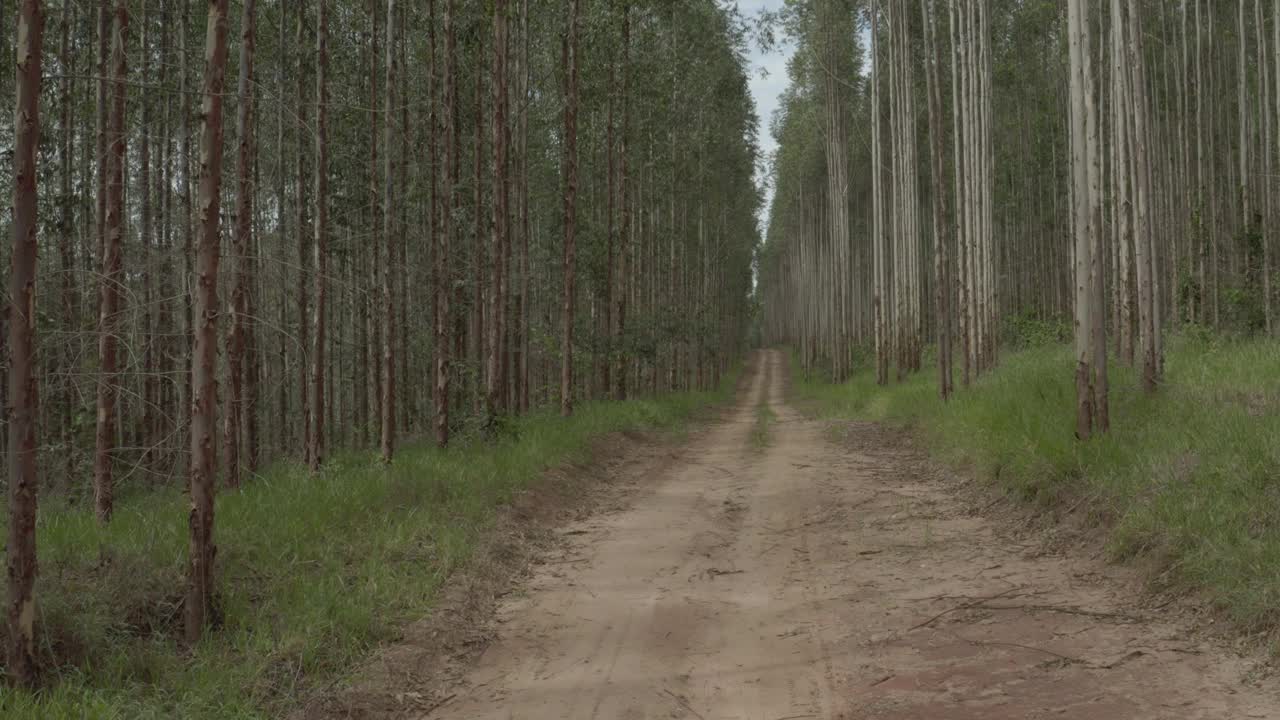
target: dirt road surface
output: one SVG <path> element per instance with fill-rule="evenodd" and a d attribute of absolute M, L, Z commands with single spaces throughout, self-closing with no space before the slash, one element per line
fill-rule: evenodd
<path fill-rule="evenodd" d="M 623 506 L 563 528 L 568 553 L 541 568 L 499 607 L 497 637 L 428 717 L 464 720 L 552 720 L 689 718 L 694 720 L 911 719 L 985 720 L 1051 718 L 1100 720 L 1280 718 L 1274 681 L 1252 681 L 1257 664 L 1195 637 L 1181 621 L 1139 603 L 1131 574 L 1078 552 L 1050 553 L 1033 541 L 1017 542 L 957 497 L 958 480 L 937 470 L 895 434 L 871 424 L 857 424 L 837 443 L 823 423 L 802 417 L 784 402 L 786 359 L 770 350 L 754 357 L 734 408 L 725 420 L 693 438 L 658 475 L 638 484 Z M 750 441 L 760 402 L 778 415 L 764 447 Z"/>

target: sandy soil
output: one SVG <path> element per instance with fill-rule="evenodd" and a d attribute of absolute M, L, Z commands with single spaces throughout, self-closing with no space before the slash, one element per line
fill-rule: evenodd
<path fill-rule="evenodd" d="M 561 542 L 518 590 L 496 604 L 491 636 L 456 673 L 442 674 L 426 702 L 386 716 L 495 720 L 694 718 L 698 720 L 905 719 L 1031 719 L 1280 718 L 1275 681 L 1254 682 L 1258 661 L 1226 651 L 1190 630 L 1179 615 L 1141 606 L 1132 574 L 1077 549 L 1055 554 L 1034 540 L 1019 541 L 960 498 L 960 481 L 938 470 L 897 435 L 871 424 L 855 424 L 839 443 L 821 422 L 806 419 L 784 403 L 786 359 L 774 351 L 756 355 L 730 415 L 631 482 L 619 502 L 560 528 Z M 768 402 L 778 417 L 765 448 L 752 447 L 749 438 L 760 402 Z"/>

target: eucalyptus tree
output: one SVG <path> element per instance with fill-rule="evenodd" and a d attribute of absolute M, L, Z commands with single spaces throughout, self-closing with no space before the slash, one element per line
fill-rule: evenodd
<path fill-rule="evenodd" d="M 196 262 L 195 316 L 197 322 L 192 360 L 191 465 L 189 477 L 191 504 L 189 519 L 189 569 L 184 607 L 185 637 L 190 644 L 199 640 L 208 621 L 213 593 L 215 448 L 217 408 L 216 371 L 220 234 L 224 82 L 228 50 L 227 33 L 228 0 L 209 0 L 206 57 L 202 94 L 201 170 L 199 182 L 199 206 L 200 230 Z"/>
<path fill-rule="evenodd" d="M 923 343 L 935 343 L 941 394 L 949 393 L 950 356 L 959 351 L 963 385 L 996 366 L 1000 338 L 1022 343 L 1026 319 L 1054 326 L 1075 315 L 1080 436 L 1107 430 L 1109 422 L 1108 332 L 1115 337 L 1120 362 L 1138 364 L 1142 388 L 1156 391 L 1163 373 L 1163 335 L 1172 324 L 1191 322 L 1242 332 L 1272 331 L 1273 170 L 1280 153 L 1280 83 L 1279 9 L 1266 3 L 1245 2 L 1227 19 L 1215 3 L 1126 0 L 1097 4 L 954 2 L 871 0 L 856 6 L 821 0 L 794 0 L 772 18 L 798 45 L 788 69 L 790 83 L 771 128 L 780 145 L 771 170 L 775 191 L 759 273 L 765 341 L 794 343 L 803 368 L 845 376 L 842 331 L 853 317 L 854 343 L 866 344 L 880 383 L 915 370 Z M 824 149 L 832 146 L 823 34 L 805 34 L 805 21 L 821 15 L 855 20 L 870 44 L 869 70 L 837 72 L 854 120 L 847 129 L 851 222 L 847 247 L 830 233 L 841 221 L 827 202 L 841 168 Z M 929 133 L 929 160 L 921 163 L 915 148 L 923 120 Z M 920 191 L 928 192 L 933 222 L 923 224 Z"/>
<path fill-rule="evenodd" d="M 99 521 L 106 522 L 112 516 L 114 491 L 112 456 L 116 442 L 117 404 L 120 387 L 117 352 L 119 339 L 121 286 L 123 281 L 124 185 L 127 139 L 125 125 L 126 91 L 126 43 L 129 14 L 126 0 L 118 0 L 112 13 L 109 97 L 104 150 L 105 183 L 99 189 L 105 191 L 101 245 L 99 318 L 98 323 L 98 352 L 100 380 L 97 391 L 96 444 L 94 459 L 94 488 L 95 508 Z"/>
<path fill-rule="evenodd" d="M 787 252 L 774 257 L 790 269 L 789 287 L 801 295 L 800 341 L 806 366 L 824 357 L 835 377 L 845 377 L 851 370 L 854 346 L 871 324 L 862 309 L 880 287 L 878 270 L 873 283 L 862 259 L 879 258 L 879 245 L 871 250 L 854 232 L 855 225 L 866 224 L 866 209 L 851 187 L 849 167 L 875 167 L 879 142 L 851 135 L 859 125 L 857 112 L 872 115 L 872 138 L 878 138 L 878 65 L 873 61 L 871 82 L 863 82 L 855 3 L 844 0 L 797 0 L 787 3 L 776 18 L 782 30 L 798 47 L 787 69 L 793 87 L 784 97 L 772 128 L 782 147 L 773 162 L 774 205 L 769 216 L 769 235 L 791 234 Z M 879 208 L 878 174 L 873 183 L 873 207 Z M 878 16 L 875 2 L 871 5 L 872 23 Z M 873 237 L 882 226 L 872 219 Z M 870 148 L 870 157 L 853 154 Z M 873 97 L 866 100 L 868 86 Z"/>
<path fill-rule="evenodd" d="M 575 324 L 577 251 L 576 246 L 577 185 L 578 181 L 577 133 L 578 86 L 579 0 L 568 0 L 566 38 L 564 42 L 563 63 L 565 107 L 564 111 L 563 170 L 564 181 L 563 218 L 564 237 L 563 244 L 562 334 L 561 341 L 560 405 L 561 415 L 572 415 L 574 402 L 574 328 Z"/>
<path fill-rule="evenodd" d="M 1070 0 L 1068 7 L 1068 40 L 1070 52 L 1072 214 L 1074 235 L 1076 431 L 1077 439 L 1088 439 L 1100 421 L 1094 388 L 1096 352 L 1094 326 L 1097 311 L 1095 285 L 1099 278 L 1094 269 L 1100 260 L 1095 257 L 1095 238 L 1098 234 L 1098 174 L 1096 125 L 1093 115 L 1093 89 L 1094 81 L 1092 40 L 1087 9 L 1080 0 Z"/>
<path fill-rule="evenodd" d="M 457 187 L 459 166 L 457 134 L 457 87 L 458 75 L 455 20 L 456 15 L 455 0 L 443 0 L 444 65 L 441 80 L 443 86 L 441 94 L 442 107 L 440 133 L 444 147 L 440 181 L 442 196 L 439 200 L 441 217 L 435 251 L 433 278 L 436 306 L 433 333 L 435 359 L 433 395 L 434 405 L 434 436 L 436 444 L 442 447 L 448 444 L 451 395 L 450 379 L 452 312 L 450 303 L 453 296 L 454 274 L 451 259 L 456 217 L 459 212 Z"/>
<path fill-rule="evenodd" d="M 325 449 L 326 364 L 327 296 L 329 256 L 329 194 L 328 133 L 329 96 L 328 73 L 329 68 L 328 37 L 329 0 L 318 0 L 317 7 L 315 57 L 316 84 L 315 121 L 315 213 L 313 251 L 313 272 L 314 298 L 310 333 L 312 341 L 310 357 L 310 418 L 306 457 L 312 472 L 318 471 L 322 462 Z"/>
<path fill-rule="evenodd" d="M 385 239 L 383 254 L 385 264 L 381 271 L 382 323 L 381 384 L 380 450 L 382 462 L 389 463 L 393 458 L 396 436 L 396 371 L 395 352 L 397 332 L 397 258 L 401 229 L 397 223 L 396 206 L 394 202 L 398 153 L 404 148 L 396 148 L 396 120 L 398 64 L 399 57 L 395 32 L 397 21 L 396 0 L 387 0 L 385 52 L 385 104 L 383 114 L 384 131 L 383 206 L 382 229 Z"/>
<path fill-rule="evenodd" d="M 230 326 L 226 343 L 228 388 L 223 433 L 223 464 L 227 486 L 239 486 L 241 458 L 241 443 L 244 414 L 244 389 L 246 377 L 254 375 L 244 371 L 248 298 L 252 269 L 250 265 L 250 245 L 253 220 L 253 202 L 252 171 L 256 149 L 253 133 L 254 92 L 252 88 L 255 40 L 256 0 L 245 0 L 241 20 L 239 75 L 237 87 L 237 129 L 238 139 L 235 225 L 233 237 L 233 282 L 230 306 Z"/>
<path fill-rule="evenodd" d="M 1143 27 L 1137 0 L 1129 0 L 1127 24 L 1116 12 L 1115 18 L 1120 21 L 1113 29 L 1114 33 L 1126 25 L 1129 79 L 1125 85 L 1127 110 L 1130 117 L 1130 144 L 1133 149 L 1130 171 L 1136 198 L 1134 255 L 1138 288 L 1139 328 L 1142 362 L 1142 384 L 1146 391 L 1154 390 L 1161 371 L 1161 329 L 1159 294 L 1159 265 L 1156 255 L 1152 211 L 1154 196 L 1150 151 L 1148 147 L 1150 128 L 1147 85 L 1142 37 Z M 1246 202 L 1243 222 L 1247 228 L 1250 221 Z M 1100 361 L 1105 363 L 1105 349 L 1098 349 Z M 1102 426 L 1106 428 L 1104 403 Z"/>
<path fill-rule="evenodd" d="M 946 181 L 945 126 L 942 113 L 942 92 L 940 82 L 941 49 L 937 39 L 938 15 L 934 0 L 921 0 L 922 25 L 924 40 L 924 63 L 926 70 L 927 106 L 930 146 L 930 164 L 932 208 L 932 227 L 934 242 L 934 308 L 937 326 L 937 355 L 939 371 L 939 392 L 942 399 L 947 401 L 953 390 L 951 319 L 951 277 L 950 256 L 952 244 Z"/>
<path fill-rule="evenodd" d="M 37 673 L 35 627 L 36 611 L 34 591 L 37 572 L 35 531 L 38 479 L 36 418 L 38 411 L 38 379 L 34 359 L 36 313 L 35 290 L 38 252 L 39 180 L 37 163 L 41 129 L 40 103 L 42 79 L 45 11 L 41 0 L 24 0 L 18 4 L 16 57 L 15 134 L 13 185 L 13 238 L 9 288 L 11 307 L 6 341 L 11 354 L 8 376 L 8 503 L 6 668 L 14 683 L 34 687 Z"/>
<path fill-rule="evenodd" d="M 892 333 L 890 341 L 896 363 L 898 380 L 920 368 L 922 343 L 921 301 L 922 283 L 920 258 L 921 242 L 919 229 L 918 170 L 917 165 L 915 91 L 908 5 L 906 0 L 889 0 L 886 13 L 890 36 L 887 60 L 891 172 L 892 180 L 891 193 L 892 203 L 888 229 L 892 240 L 889 254 L 892 259 Z"/>
<path fill-rule="evenodd" d="M 61 457 L 60 478 L 94 476 L 104 518 L 112 494 L 132 504 L 190 481 L 188 632 L 203 635 L 215 586 L 213 518 L 216 485 L 250 484 L 260 459 L 319 468 L 344 446 L 391 458 L 397 447 L 427 434 L 443 446 L 454 433 L 539 407 L 712 386 L 746 346 L 757 244 L 757 122 L 747 80 L 748 21 L 721 3 L 577 0 L 552 15 L 527 2 L 480 3 L 361 0 L 238 4 L 239 32 L 228 35 L 227 0 L 112 0 L 59 4 L 55 86 L 47 94 L 57 130 L 42 146 L 42 179 L 60 197 L 43 227 L 58 228 L 52 278 L 34 296 L 49 329 L 31 375 L 50 379 L 50 400 L 35 418 L 50 431 L 36 442 L 46 457 Z M 825 354 L 842 321 L 845 340 L 856 328 L 851 294 L 835 305 L 828 295 L 823 307 Z M 838 84 L 846 127 L 857 127 L 855 93 Z M 139 11 L 128 35 L 116 30 L 120 10 Z M 614 141 L 609 143 L 608 98 L 615 102 Z M 223 104 L 236 120 L 233 132 L 223 133 Z M 855 266 L 853 248 L 829 256 Z M 218 271 L 225 223 L 226 273 Z M 610 367 L 610 384 L 592 371 Z"/>

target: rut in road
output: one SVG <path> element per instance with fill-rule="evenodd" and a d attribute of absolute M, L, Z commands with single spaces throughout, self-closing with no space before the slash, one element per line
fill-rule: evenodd
<path fill-rule="evenodd" d="M 870 423 L 853 424 L 848 443 L 835 443 L 823 423 L 805 419 L 785 404 L 786 358 L 776 350 L 756 353 L 734 410 L 724 421 L 694 439 L 618 511 L 594 515 L 567 530 L 572 555 L 540 569 L 521 594 L 500 607 L 498 637 L 428 716 L 462 719 L 694 718 L 699 720 L 837 718 L 1112 719 L 1280 717 L 1275 687 L 1244 684 L 1252 663 L 1190 636 L 1176 619 L 1153 618 L 1135 604 L 1131 575 L 1093 559 L 1051 554 L 1012 542 L 955 496 L 959 481 L 938 472 L 894 434 Z M 762 400 L 778 415 L 763 450 L 748 442 Z"/>

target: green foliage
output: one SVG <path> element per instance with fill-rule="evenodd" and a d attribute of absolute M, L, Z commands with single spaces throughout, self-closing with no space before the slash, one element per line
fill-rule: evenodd
<path fill-rule="evenodd" d="M 1186 269 L 1179 273 L 1177 281 L 1177 302 L 1181 319 L 1187 322 L 1191 321 L 1192 307 L 1199 307 L 1202 301 L 1203 293 L 1199 281 L 1190 269 Z"/>
<path fill-rule="evenodd" d="M 1005 317 L 1002 335 L 1002 345 L 1007 348 L 1014 349 L 1032 348 L 1065 342 L 1071 337 L 1071 325 L 1067 319 L 1059 317 L 1046 319 L 1036 312 L 1028 310 L 1021 313 Z"/>
<path fill-rule="evenodd" d="M 1265 299 L 1262 279 L 1263 269 L 1262 265 L 1263 255 L 1261 225 L 1255 224 L 1239 231 L 1231 240 L 1235 253 L 1246 261 L 1243 265 L 1243 272 L 1235 276 L 1234 280 L 1220 288 L 1220 315 L 1221 327 L 1226 331 L 1248 335 L 1256 335 L 1265 330 L 1266 320 L 1264 303 Z"/>
<path fill-rule="evenodd" d="M 970 465 L 1007 492 L 1043 507 L 1061 507 L 1081 501 L 1108 530 L 1115 557 L 1143 556 L 1157 562 L 1161 580 L 1175 588 L 1198 591 L 1246 631 L 1275 629 L 1280 613 L 1280 472 L 1280 397 L 1275 390 L 1275 378 L 1280 376 L 1280 344 L 1272 340 L 1236 340 L 1195 330 L 1169 340 L 1166 381 L 1156 395 L 1141 394 L 1133 371 L 1113 364 L 1111 406 L 1112 432 L 1081 444 L 1072 434 L 1074 393 L 1069 349 L 1051 344 L 1007 355 L 997 370 L 944 405 L 938 398 L 933 375 L 922 372 L 900 385 L 876 387 L 873 374 L 863 373 L 844 385 L 834 386 L 796 379 L 796 397 L 827 417 L 862 417 L 915 426 L 945 459 Z"/>
<path fill-rule="evenodd" d="M 308 692 L 355 670 L 376 646 L 395 639 L 400 626 L 429 612 L 438 588 L 468 556 L 498 508 L 538 479 L 546 469 L 586 457 L 591 442 L 612 431 L 680 428 L 701 406 L 727 398 L 736 378 L 729 375 L 719 391 L 626 401 L 583 404 L 569 420 L 547 411 L 507 420 L 507 429 L 497 441 L 461 443 L 444 451 L 423 445 L 405 448 L 388 469 L 367 453 L 338 454 L 316 478 L 297 465 L 276 466 L 238 492 L 222 493 L 217 500 L 220 627 L 190 655 L 178 649 L 186 552 L 186 499 L 174 488 L 123 499 L 110 526 L 99 526 L 90 510 L 45 506 L 40 517 L 41 578 L 38 585 L 40 642 L 49 688 L 37 696 L 17 691 L 0 694 L 0 717 L 48 720 L 52 718 L 260 718 L 284 716 Z"/>
<path fill-rule="evenodd" d="M 1263 306 L 1263 295 L 1260 287 L 1252 283 L 1239 284 L 1222 288 L 1222 324 L 1226 329 L 1245 334 L 1257 334 L 1265 329 L 1265 310 Z"/>

